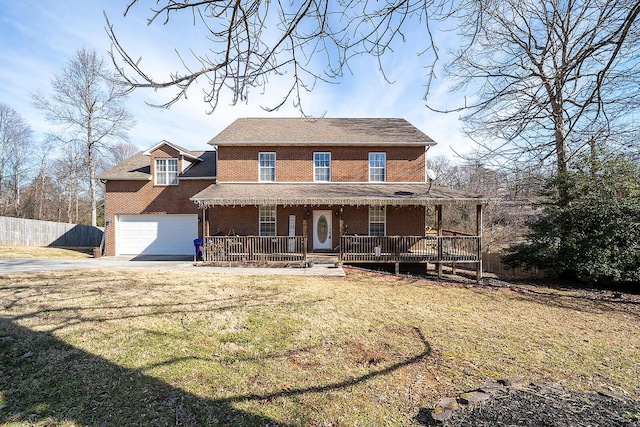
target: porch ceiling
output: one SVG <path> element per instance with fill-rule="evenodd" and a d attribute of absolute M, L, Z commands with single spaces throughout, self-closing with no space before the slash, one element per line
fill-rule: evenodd
<path fill-rule="evenodd" d="M 425 183 L 383 183 L 377 184 L 361 183 L 218 183 L 210 186 L 189 199 L 202 207 L 209 206 L 259 205 L 343 205 L 347 206 L 372 205 L 414 206 L 419 205 L 450 205 L 454 204 L 473 205 L 483 204 L 490 200 L 480 195 L 433 186 L 429 192 L 429 185 Z"/>

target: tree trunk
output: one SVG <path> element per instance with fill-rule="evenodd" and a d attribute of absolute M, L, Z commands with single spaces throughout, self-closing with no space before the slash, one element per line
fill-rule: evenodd
<path fill-rule="evenodd" d="M 67 222 L 69 223 L 73 223 L 73 219 L 72 215 L 73 209 L 73 193 L 72 184 L 70 180 L 69 185 L 69 190 L 67 204 Z"/>
<path fill-rule="evenodd" d="M 97 223 L 97 203 L 95 170 L 95 164 L 93 156 L 93 152 L 89 156 L 90 187 L 91 211 L 91 225 L 96 227 Z"/>
<path fill-rule="evenodd" d="M 87 143 L 89 175 L 90 196 L 91 208 L 91 225 L 95 227 L 97 224 L 97 202 L 95 170 L 94 145 L 92 138 L 93 127 L 92 116 L 92 111 L 90 111 L 87 126 Z"/>
<path fill-rule="evenodd" d="M 555 139 L 556 150 L 557 166 L 557 170 L 559 174 L 564 174 L 567 170 L 567 152 L 566 135 L 564 127 L 564 120 L 561 118 L 556 120 Z"/>
<path fill-rule="evenodd" d="M 14 186 L 14 213 L 16 218 L 20 217 L 20 199 L 21 195 L 20 182 L 16 172 L 16 176 Z"/>
<path fill-rule="evenodd" d="M 37 191 L 38 203 L 38 218 L 36 219 L 42 220 L 43 216 L 42 214 L 44 201 L 45 197 L 45 182 L 46 176 L 43 171 L 36 187 Z"/>
<path fill-rule="evenodd" d="M 0 215 L 3 215 L 5 213 L 5 209 L 4 204 L 5 195 L 3 191 L 4 179 L 3 181 L 6 160 L 4 154 L 1 150 L 0 153 Z"/>
<path fill-rule="evenodd" d="M 554 126 L 555 151 L 557 166 L 557 173 L 559 176 L 563 176 L 567 173 L 568 159 L 568 151 L 566 135 L 565 122 L 563 114 L 563 107 L 564 101 L 562 98 L 562 90 L 558 82 L 556 82 L 555 89 L 555 96 L 550 99 L 552 99 L 551 106 L 553 114 Z M 568 195 L 567 191 L 562 184 L 559 188 L 559 199 L 561 204 L 567 204 Z"/>
<path fill-rule="evenodd" d="M 75 191 L 74 192 L 75 215 L 75 219 L 74 223 L 77 224 L 79 223 L 79 209 L 80 189 L 80 185 L 79 178 L 77 178 L 74 182 Z"/>

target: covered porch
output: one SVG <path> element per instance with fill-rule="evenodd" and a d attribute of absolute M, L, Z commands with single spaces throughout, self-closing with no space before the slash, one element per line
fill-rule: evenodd
<path fill-rule="evenodd" d="M 430 189 L 428 183 L 404 184 L 395 183 L 373 184 L 336 183 L 324 184 L 287 184 L 269 183 L 233 184 L 212 184 L 191 199 L 203 210 L 202 233 L 204 241 L 204 260 L 211 263 L 230 264 L 270 264 L 305 265 L 311 253 L 334 253 L 340 262 L 346 264 L 393 264 L 397 273 L 401 264 L 434 264 L 441 277 L 443 264 L 470 263 L 476 264 L 476 276 L 479 281 L 482 275 L 482 207 L 484 200 L 481 196 L 435 187 Z M 443 226 L 443 207 L 447 205 L 467 205 L 475 208 L 475 233 L 462 233 L 445 230 Z M 433 217 L 427 226 L 427 216 Z"/>

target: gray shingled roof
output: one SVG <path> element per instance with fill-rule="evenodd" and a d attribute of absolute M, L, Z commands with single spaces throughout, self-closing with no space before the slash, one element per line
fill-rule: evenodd
<path fill-rule="evenodd" d="M 97 176 L 98 179 L 107 180 L 150 180 L 150 157 L 145 155 L 144 155 L 142 151 L 103 172 Z"/>
<path fill-rule="evenodd" d="M 333 183 L 319 184 L 315 183 L 303 184 L 269 183 L 218 183 L 210 186 L 189 199 L 202 205 L 318 205 L 322 204 L 339 205 L 421 205 L 454 204 L 482 204 L 488 201 L 483 196 L 434 186 L 429 193 L 429 185 L 424 183 L 395 183 L 375 184 Z"/>
<path fill-rule="evenodd" d="M 353 145 L 362 145 L 369 144 L 382 145 L 386 144 L 430 146 L 436 144 L 432 139 L 404 119 L 392 118 L 324 118 L 316 119 L 294 118 L 242 118 L 235 121 L 212 139 L 208 144 L 215 145 L 241 145 L 252 144 L 259 145 L 292 144 Z"/>
<path fill-rule="evenodd" d="M 216 160 L 217 152 L 212 150 L 213 151 L 190 151 L 194 156 L 199 158 L 203 161 L 194 164 L 182 174 L 179 176 L 182 178 L 200 178 L 204 177 L 208 178 L 217 176 L 217 162 Z"/>
<path fill-rule="evenodd" d="M 106 180 L 150 180 L 150 156 L 144 154 L 140 152 L 98 175 L 97 179 Z M 210 178 L 216 176 L 216 157 L 217 153 L 214 151 L 189 151 L 190 154 L 202 160 L 201 162 L 197 162 L 178 177 L 182 178 Z"/>

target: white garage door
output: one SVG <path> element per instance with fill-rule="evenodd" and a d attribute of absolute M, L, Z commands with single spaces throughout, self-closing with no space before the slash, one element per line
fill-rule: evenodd
<path fill-rule="evenodd" d="M 116 237 L 117 255 L 194 255 L 193 240 L 198 237 L 198 226 L 197 215 L 118 215 L 117 220 Z"/>

